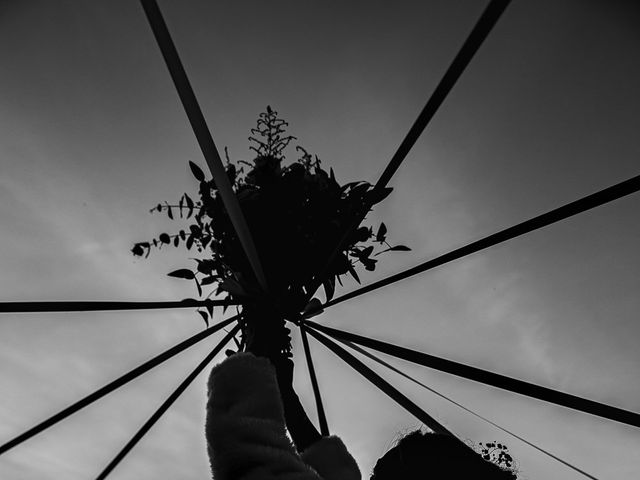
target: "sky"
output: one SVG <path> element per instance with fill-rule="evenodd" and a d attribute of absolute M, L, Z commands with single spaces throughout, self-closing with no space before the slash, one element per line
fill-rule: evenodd
<path fill-rule="evenodd" d="M 191 285 L 164 274 L 190 264 L 185 250 L 163 250 L 142 261 L 131 256 L 131 246 L 178 225 L 148 211 L 155 204 L 196 190 L 186 162 L 204 162 L 138 2 L 3 1 L 0 9 L 0 301 L 79 300 L 174 300 L 197 295 Z M 387 223 L 391 241 L 411 246 L 412 251 L 384 255 L 375 272 L 362 272 L 362 282 L 371 282 L 638 174 L 640 8 L 626 0 L 513 1 L 392 181 L 395 192 L 366 219 L 372 224 Z M 216 142 L 236 159 L 250 159 L 246 137 L 258 114 L 270 105 L 290 122 L 290 132 L 343 182 L 377 179 L 485 6 L 485 1 L 212 2 L 159 2 Z M 640 198 L 637 194 L 329 309 L 317 321 L 640 413 L 639 285 Z M 201 318 L 191 310 L 111 313 L 4 315 L 0 318 L 0 439 L 2 443 L 204 327 Z M 82 479 L 95 477 L 162 401 L 221 338 L 222 332 L 0 457 L 0 479 Z M 640 433 L 637 429 L 388 358 L 389 362 L 436 389 L 603 480 L 640 477 Z M 311 342 L 330 429 L 345 440 L 367 478 L 375 462 L 401 434 L 420 424 L 315 341 Z M 110 478 L 210 478 L 204 436 L 205 378 L 203 373 L 112 474 Z M 456 434 L 472 442 L 501 441 L 509 446 L 524 479 L 572 480 L 580 475 L 390 372 L 371 366 Z M 296 335 L 296 387 L 313 420 L 314 405 Z M 347 281 L 344 293 L 358 286 Z"/>

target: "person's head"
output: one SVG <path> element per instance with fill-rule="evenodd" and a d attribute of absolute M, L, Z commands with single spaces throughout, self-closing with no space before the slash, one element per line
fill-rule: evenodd
<path fill-rule="evenodd" d="M 431 433 L 424 433 L 418 430 L 405 436 L 377 462 L 372 473 L 371 480 L 408 480 L 429 478 L 435 480 L 470 480 L 474 479 L 491 480 L 514 480 L 517 476 L 512 472 L 506 471 L 494 464 L 485 460 L 468 446 L 451 436 Z"/>

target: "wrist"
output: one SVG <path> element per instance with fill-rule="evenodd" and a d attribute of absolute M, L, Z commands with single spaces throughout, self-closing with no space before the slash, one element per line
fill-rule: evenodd
<path fill-rule="evenodd" d="M 293 398 L 297 398 L 297 395 L 292 385 L 284 382 L 278 382 L 281 395 L 282 396 L 288 398 L 286 399 Z"/>

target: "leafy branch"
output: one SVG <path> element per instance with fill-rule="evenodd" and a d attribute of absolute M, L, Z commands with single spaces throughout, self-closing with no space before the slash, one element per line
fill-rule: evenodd
<path fill-rule="evenodd" d="M 150 209 L 150 213 L 166 211 L 169 218 L 174 220 L 173 209 L 178 209 L 180 218 L 183 218 L 183 210 L 187 211 L 184 218 L 189 218 L 193 215 L 194 211 L 202 207 L 202 202 L 194 202 L 188 194 L 184 193 L 177 204 L 170 204 L 164 201 L 164 204 L 158 203 L 154 208 Z"/>

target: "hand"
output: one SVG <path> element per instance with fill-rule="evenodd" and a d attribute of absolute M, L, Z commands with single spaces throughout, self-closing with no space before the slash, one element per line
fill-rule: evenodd
<path fill-rule="evenodd" d="M 268 317 L 260 317 L 256 316 L 247 322 L 246 335 L 247 333 L 246 351 L 253 353 L 254 355 L 268 358 L 272 360 L 282 356 L 287 357 L 291 356 L 290 335 L 290 331 L 285 325 L 285 321 L 281 319 L 274 320 Z"/>
<path fill-rule="evenodd" d="M 275 368 L 279 386 L 282 394 L 293 392 L 293 378 L 294 362 L 289 358 L 282 356 L 274 358 L 271 361 Z"/>
<path fill-rule="evenodd" d="M 309 419 L 293 387 L 293 376 L 294 364 L 292 360 L 283 355 L 271 359 L 272 363 L 275 367 L 282 401 L 284 409 L 285 419 L 287 427 L 297 449 L 301 452 L 308 448 L 312 444 L 320 440 L 322 436 Z"/>
<path fill-rule="evenodd" d="M 254 324 L 247 329 L 246 351 L 251 353 L 259 357 L 269 357 L 270 351 L 268 339 L 263 327 Z"/>

